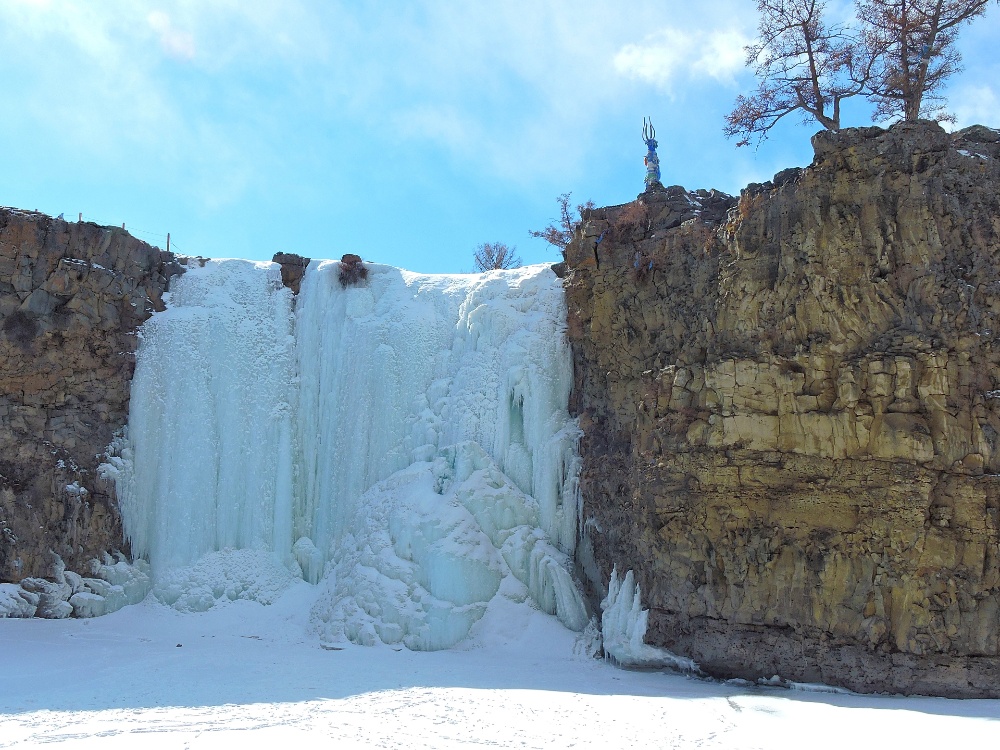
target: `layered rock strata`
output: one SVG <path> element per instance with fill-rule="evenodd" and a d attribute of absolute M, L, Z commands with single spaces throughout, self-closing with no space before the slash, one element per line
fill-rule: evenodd
<path fill-rule="evenodd" d="M 578 561 L 596 599 L 606 589 L 612 569 L 634 570 L 650 617 L 646 641 L 691 658 L 713 676 L 825 682 L 857 690 L 995 697 L 1000 695 L 1000 210 L 1000 132 L 977 126 L 951 136 L 932 123 L 819 133 L 812 165 L 747 189 L 724 218 L 725 198 L 676 188 L 647 193 L 631 204 L 590 211 L 566 253 L 569 330 L 575 357 L 574 407 L 583 425 L 583 536 Z"/>
<path fill-rule="evenodd" d="M 64 586 L 63 566 L 89 573 L 89 561 L 125 547 L 113 486 L 99 477 L 97 467 L 116 432 L 126 424 L 138 326 L 163 305 L 162 297 L 171 277 L 184 269 L 176 257 L 140 241 L 120 229 L 56 219 L 34 212 L 0 209 L 0 582 L 48 575 Z"/>

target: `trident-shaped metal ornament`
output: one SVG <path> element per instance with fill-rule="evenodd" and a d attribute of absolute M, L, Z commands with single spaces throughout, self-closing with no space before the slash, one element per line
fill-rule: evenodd
<path fill-rule="evenodd" d="M 648 149 L 644 161 L 646 168 L 645 184 L 647 190 L 660 185 L 660 176 L 659 161 L 656 150 L 658 144 L 655 138 L 655 129 L 652 124 L 651 118 L 644 118 L 643 139 Z"/>

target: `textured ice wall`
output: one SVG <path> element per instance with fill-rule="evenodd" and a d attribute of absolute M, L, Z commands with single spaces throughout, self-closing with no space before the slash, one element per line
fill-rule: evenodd
<path fill-rule="evenodd" d="M 321 550 L 343 532 L 344 504 L 355 499 L 376 482 L 414 462 L 431 460 L 440 447 L 468 440 L 478 443 L 521 490 L 539 502 L 542 527 L 565 553 L 573 553 L 578 513 L 576 488 L 578 431 L 565 409 L 572 384 L 571 359 L 564 331 L 565 312 L 562 288 L 549 269 L 539 267 L 479 276 L 424 276 L 372 265 L 367 285 L 342 289 L 337 281 L 338 263 L 326 262 L 310 269 L 303 283 L 296 316 L 300 398 L 297 437 L 304 450 L 298 497 L 302 499 L 296 534 L 310 536 Z"/>
<path fill-rule="evenodd" d="M 207 552 L 231 548 L 267 548 L 283 560 L 291 560 L 293 414 L 296 392 L 291 292 L 281 286 L 278 266 L 240 261 L 209 261 L 204 268 L 191 269 L 174 284 L 167 311 L 153 316 L 143 325 L 131 395 L 127 445 L 122 453 L 128 465 L 116 481 L 125 528 L 135 555 L 149 560 L 155 581 L 174 568 L 192 564 Z"/>
<path fill-rule="evenodd" d="M 402 641 L 415 648 L 438 648 L 458 641 L 496 595 L 527 596 L 572 627 L 582 627 L 587 616 L 568 572 L 578 517 L 576 426 L 565 411 L 572 379 L 562 288 L 549 269 L 538 267 L 480 276 L 422 276 L 383 266 L 370 266 L 367 284 L 343 289 L 337 281 L 338 263 L 312 263 L 296 300 L 281 285 L 277 265 L 216 260 L 177 279 L 166 310 L 144 325 L 132 393 L 132 411 L 117 478 L 124 519 L 135 553 L 151 562 L 158 597 L 186 608 L 203 608 L 220 599 L 270 597 L 273 586 L 255 586 L 245 578 L 246 559 L 267 568 L 259 556 L 233 555 L 233 550 L 262 550 L 273 568 L 260 574 L 280 584 L 285 569 L 325 586 L 315 617 L 329 639 Z M 498 520 L 484 503 L 507 509 Z"/>
<path fill-rule="evenodd" d="M 464 442 L 442 450 L 433 462 L 418 462 L 377 484 L 360 498 L 349 518 L 345 538 L 333 546 L 333 564 L 313 613 L 323 640 L 332 643 L 348 640 L 365 644 L 401 642 L 413 649 L 428 650 L 448 647 L 463 639 L 498 594 L 515 601 L 525 601 L 529 596 L 545 611 L 558 616 L 567 626 L 581 631 L 587 623 L 587 613 L 569 572 L 566 557 L 552 546 L 539 528 L 539 504 L 516 488 L 475 442 Z"/>

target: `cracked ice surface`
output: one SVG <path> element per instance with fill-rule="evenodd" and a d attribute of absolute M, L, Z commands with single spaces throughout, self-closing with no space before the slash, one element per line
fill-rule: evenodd
<path fill-rule="evenodd" d="M 365 286 L 341 288 L 335 262 L 313 262 L 296 300 L 282 285 L 277 265 L 225 259 L 191 269 L 173 284 L 167 311 L 153 316 L 142 329 L 127 437 L 113 463 L 125 525 L 135 554 L 150 561 L 156 597 L 181 609 L 205 609 L 231 599 L 271 600 L 298 575 L 322 585 L 313 613 L 317 628 L 328 641 L 403 643 L 417 649 L 445 648 L 461 640 L 496 600 L 532 602 L 576 630 L 585 626 L 586 612 L 568 571 L 577 529 L 578 427 L 565 411 L 572 378 L 561 285 L 548 268 L 536 267 L 478 276 L 426 276 L 370 264 Z M 263 579 L 255 585 L 247 567 Z"/>

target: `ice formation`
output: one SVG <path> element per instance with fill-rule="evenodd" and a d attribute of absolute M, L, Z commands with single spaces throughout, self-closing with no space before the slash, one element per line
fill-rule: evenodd
<path fill-rule="evenodd" d="M 667 666 L 684 671 L 697 671 L 697 665 L 691 660 L 674 654 L 667 650 L 651 646 L 643 642 L 647 627 L 648 611 L 641 608 L 640 590 L 634 579 L 634 571 L 630 570 L 620 579 L 616 566 L 612 572 L 608 594 L 602 603 L 602 627 L 603 645 L 606 656 L 622 666 L 646 667 Z"/>
<path fill-rule="evenodd" d="M 537 267 L 473 276 L 427 276 L 371 264 L 364 285 L 341 287 L 335 262 L 312 262 L 296 299 L 281 285 L 278 265 L 226 260 L 191 269 L 173 284 L 166 311 L 153 316 L 142 328 L 127 433 L 105 471 L 116 480 L 125 526 L 134 554 L 150 562 L 156 597 L 181 609 L 203 609 L 236 597 L 267 601 L 298 575 L 323 587 L 313 615 L 322 636 L 331 641 L 403 643 L 417 650 L 446 647 L 462 639 L 495 596 L 526 597 L 576 630 L 586 625 L 585 607 L 568 571 L 578 528 L 578 428 L 565 409 L 572 380 L 562 289 L 549 268 Z"/>
<path fill-rule="evenodd" d="M 19 585 L 12 583 L 0 583 L 0 617 L 30 617 L 35 614 L 38 602 L 38 595 L 26 591 Z"/>
<path fill-rule="evenodd" d="M 40 617 L 55 619 L 70 617 L 96 617 L 115 611 L 124 606 L 141 601 L 149 591 L 151 583 L 146 562 L 139 559 L 135 564 L 130 564 L 123 559 L 114 560 L 106 555 L 104 561 L 91 560 L 91 577 L 85 577 L 65 569 L 62 559 L 55 554 L 52 580 L 40 578 L 25 578 L 18 584 L 8 583 L 0 584 L 0 617 Z"/>
<path fill-rule="evenodd" d="M 324 641 L 334 643 L 346 640 L 367 644 L 400 642 L 417 651 L 450 647 L 462 639 L 481 617 L 506 578 L 513 577 L 522 585 L 506 586 L 505 597 L 524 600 L 529 594 L 536 604 L 577 631 L 587 625 L 587 615 L 567 568 L 565 555 L 549 543 L 541 530 L 538 503 L 520 491 L 475 442 L 467 441 L 443 450 L 430 462 L 418 462 L 377 484 L 361 497 L 346 525 L 349 530 L 333 552 L 333 569 L 324 582 L 325 589 L 314 609 Z"/>

